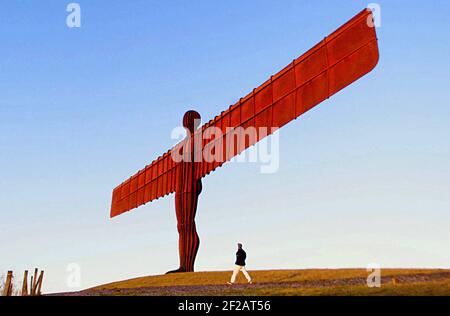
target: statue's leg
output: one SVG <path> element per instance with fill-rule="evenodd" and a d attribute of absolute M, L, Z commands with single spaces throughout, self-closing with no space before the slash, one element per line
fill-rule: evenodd
<path fill-rule="evenodd" d="M 186 270 L 193 273 L 195 260 L 199 247 L 200 241 L 196 228 L 195 217 L 197 208 L 198 200 L 198 194 L 194 193 L 188 193 L 189 196 L 185 196 L 185 200 L 187 204 L 187 209 L 186 216 L 187 214 L 186 227 Z"/>
<path fill-rule="evenodd" d="M 179 263 L 180 261 L 179 269 L 167 272 L 169 273 L 186 272 L 186 235 L 187 237 L 186 230 L 186 210 L 184 204 L 184 193 L 175 192 L 175 204 L 177 223 L 177 228 L 179 236 L 178 249 L 179 247 Z"/>
<path fill-rule="evenodd" d="M 184 200 L 186 204 L 186 211 L 187 216 L 186 225 L 187 238 L 186 243 L 186 269 L 189 273 L 194 271 L 194 266 L 200 243 L 200 240 L 196 228 L 195 218 L 197 210 L 199 196 L 202 190 L 202 183 L 200 178 L 195 183 L 193 192 L 188 193 Z"/>
<path fill-rule="evenodd" d="M 199 192 L 187 192 L 185 193 L 176 193 L 175 200 L 177 223 L 177 227 L 179 235 L 179 255 L 180 265 L 178 270 L 170 271 L 167 273 L 186 272 L 194 272 L 194 267 L 195 259 L 199 248 L 200 240 L 196 229 L 195 218 L 197 208 Z"/>

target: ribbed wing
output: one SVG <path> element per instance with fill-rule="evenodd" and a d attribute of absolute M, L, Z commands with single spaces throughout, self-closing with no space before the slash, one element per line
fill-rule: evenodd
<path fill-rule="evenodd" d="M 170 151 L 157 159 L 117 187 L 113 191 L 111 210 L 110 214 L 111 218 L 138 207 L 144 204 L 174 192 L 175 190 L 177 168 Z"/>
<path fill-rule="evenodd" d="M 194 136 L 196 169 L 196 177 L 201 178 L 271 133 L 293 120 L 369 72 L 376 66 L 379 56 L 375 28 L 371 27 L 373 18 L 371 11 L 367 9 L 361 12 L 322 41 L 242 99 L 226 111 L 200 128 Z M 111 218 L 171 193 L 175 192 L 177 164 L 172 157 L 171 152 L 183 146 L 185 140 L 113 190 Z M 247 137 L 246 131 L 252 128 L 257 130 L 255 137 Z"/>
<path fill-rule="evenodd" d="M 366 74 L 376 66 L 379 57 L 376 33 L 373 23 L 372 11 L 364 10 L 293 62 L 220 115 L 203 126 L 201 130 L 203 142 L 198 148 L 197 157 L 202 157 L 200 166 L 197 170 L 197 178 L 203 177 L 253 144 L 272 133 L 276 129 L 288 123 Z M 252 137 L 246 132 L 249 127 L 255 128 L 257 132 L 256 137 Z M 230 133 L 246 133 L 241 137 L 228 137 Z M 223 157 L 223 159 L 205 159 L 205 156 Z M 214 129 L 222 131 L 222 136 L 216 136 L 221 133 L 215 133 Z M 244 128 L 237 132 L 229 128 Z M 266 128 L 266 132 L 260 132 L 260 128 Z"/>

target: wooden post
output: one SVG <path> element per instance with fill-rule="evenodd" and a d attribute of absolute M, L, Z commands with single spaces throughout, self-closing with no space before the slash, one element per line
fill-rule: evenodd
<path fill-rule="evenodd" d="M 28 270 L 25 270 L 23 280 L 22 290 L 21 295 L 24 296 L 28 296 Z"/>
<path fill-rule="evenodd" d="M 11 296 L 12 294 L 12 285 L 13 275 L 13 271 L 8 271 L 7 274 L 6 282 L 5 283 L 3 292 L 3 296 Z"/>
<path fill-rule="evenodd" d="M 394 285 L 395 286 L 397 282 L 395 277 L 392 277 L 392 285 Z"/>
<path fill-rule="evenodd" d="M 32 296 L 33 294 L 33 282 L 34 280 L 32 275 L 31 277 L 30 286 L 30 290 L 29 295 Z"/>
<path fill-rule="evenodd" d="M 43 280 L 44 272 L 45 271 L 41 271 L 38 279 L 37 284 L 36 295 L 40 296 L 41 294 L 41 289 Z"/>
<path fill-rule="evenodd" d="M 35 268 L 33 281 L 32 280 L 32 285 L 31 294 L 32 296 L 36 295 L 36 289 L 37 281 L 38 275 L 37 277 L 38 271 L 38 270 L 39 269 Z"/>

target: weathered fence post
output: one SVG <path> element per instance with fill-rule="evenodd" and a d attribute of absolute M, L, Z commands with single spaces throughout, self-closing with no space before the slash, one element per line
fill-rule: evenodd
<path fill-rule="evenodd" d="M 21 295 L 24 296 L 28 296 L 28 270 L 25 270 L 23 280 L 22 290 Z"/>
<path fill-rule="evenodd" d="M 41 294 L 41 290 L 43 279 L 44 273 L 43 269 L 40 273 L 37 283 L 37 289 L 35 291 L 35 295 L 36 295 L 40 296 Z"/>
<path fill-rule="evenodd" d="M 3 296 L 11 296 L 12 294 L 12 287 L 13 287 L 12 283 L 13 277 L 13 271 L 8 271 L 7 274 L 6 282 L 5 283 L 3 292 Z"/>
<path fill-rule="evenodd" d="M 40 271 L 39 278 L 38 275 L 38 269 L 36 268 L 34 272 L 34 277 L 32 274 L 31 279 L 30 285 L 28 288 L 28 274 L 29 274 L 28 270 L 25 270 L 23 280 L 21 292 L 21 296 L 39 296 L 43 294 L 41 292 L 44 275 L 44 270 Z M 6 280 L 4 286 L 3 293 L 0 293 L 4 296 L 13 296 L 13 271 L 8 271 Z"/>
<path fill-rule="evenodd" d="M 38 275 L 37 277 L 38 271 L 37 267 L 36 269 L 35 267 L 34 273 L 34 277 L 32 277 L 32 283 L 31 281 L 32 285 L 31 285 L 32 287 L 30 293 L 31 296 L 35 296 L 36 294 L 36 289 L 37 281 Z"/>

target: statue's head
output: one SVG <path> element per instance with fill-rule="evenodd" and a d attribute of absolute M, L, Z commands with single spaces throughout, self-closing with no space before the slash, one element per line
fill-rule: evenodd
<path fill-rule="evenodd" d="M 200 114 L 197 112 L 193 110 L 190 110 L 186 112 L 183 118 L 183 126 L 191 133 L 192 133 L 200 126 L 201 118 Z"/>

